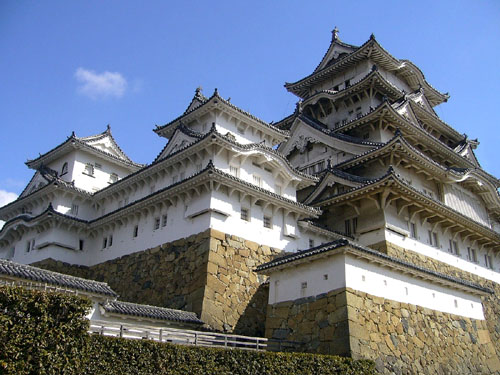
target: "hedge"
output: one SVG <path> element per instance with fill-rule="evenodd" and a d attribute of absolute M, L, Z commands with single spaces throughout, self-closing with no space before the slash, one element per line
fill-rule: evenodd
<path fill-rule="evenodd" d="M 74 296 L 28 290 L 17 287 L 0 287 L 0 373 L 11 374 L 103 374 L 107 375 L 138 374 L 151 375 L 164 374 L 175 375 L 194 374 L 198 375 L 211 374 L 224 375 L 273 374 L 346 374 L 371 375 L 375 373 L 373 362 L 335 356 L 299 353 L 277 353 L 242 350 L 175 345 L 147 340 L 131 340 L 87 334 L 88 322 L 84 317 L 92 304 L 86 299 Z"/>

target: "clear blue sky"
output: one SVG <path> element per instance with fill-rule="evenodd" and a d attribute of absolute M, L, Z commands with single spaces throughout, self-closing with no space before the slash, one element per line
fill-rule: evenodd
<path fill-rule="evenodd" d="M 351 44 L 363 44 L 373 32 L 380 43 L 397 58 L 410 59 L 421 68 L 429 82 L 440 91 L 450 93 L 451 100 L 437 107 L 438 114 L 449 124 L 481 142 L 476 154 L 486 171 L 500 177 L 498 117 L 500 78 L 500 1 L 333 1 L 88 1 L 18 1 L 2 0 L 0 4 L 0 161 L 0 190 L 19 194 L 34 173 L 24 165 L 25 161 L 47 151 L 64 140 L 74 130 L 79 137 L 99 133 L 110 123 L 115 137 L 123 149 L 134 161 L 150 163 L 166 142 L 151 131 L 155 124 L 162 124 L 183 113 L 197 86 L 203 86 L 205 94 L 210 95 L 216 86 L 223 97 L 231 97 L 233 103 L 268 121 L 276 121 L 293 111 L 297 99 L 283 88 L 284 81 L 293 82 L 312 72 L 328 47 L 333 26 L 338 25 L 341 39 Z"/>

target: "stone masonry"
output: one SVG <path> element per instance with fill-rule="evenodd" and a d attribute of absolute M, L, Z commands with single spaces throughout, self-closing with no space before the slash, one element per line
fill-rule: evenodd
<path fill-rule="evenodd" d="M 266 326 L 266 336 L 298 342 L 296 348 L 301 351 L 343 355 L 374 360 L 379 373 L 388 374 L 497 374 L 500 370 L 500 364 L 485 321 L 466 318 L 394 301 L 343 288 L 322 295 L 269 305 Z"/>
<path fill-rule="evenodd" d="M 75 266 L 51 260 L 39 262 L 33 265 L 59 272 L 106 282 L 119 294 L 121 300 L 192 311 L 198 314 L 203 321 L 216 330 L 248 335 L 263 336 L 267 303 L 267 288 L 263 284 L 265 277 L 256 274 L 253 270 L 256 265 L 272 260 L 281 250 L 276 249 L 211 229 L 193 236 L 102 263 L 91 267 Z"/>

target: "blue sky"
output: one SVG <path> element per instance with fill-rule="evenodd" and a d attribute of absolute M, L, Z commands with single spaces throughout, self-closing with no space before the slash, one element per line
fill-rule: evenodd
<path fill-rule="evenodd" d="M 189 1 L 18 1 L 2 0 L 0 4 L 0 122 L 2 131 L 0 141 L 0 206 L 5 192 L 19 194 L 34 173 L 23 164 L 26 160 L 45 152 L 66 139 L 74 130 L 79 137 L 103 132 L 108 122 L 121 147 L 134 161 L 150 163 L 166 142 L 151 131 L 155 124 L 164 124 L 184 111 L 197 86 L 202 86 L 205 94 L 210 95 L 216 86 L 223 97 L 231 97 L 232 103 L 267 121 L 276 121 L 293 111 L 297 99 L 282 87 L 286 81 L 293 82 L 312 72 L 328 47 L 333 27 L 338 25 L 341 40 L 354 44 L 363 44 L 373 32 L 381 45 L 397 58 L 409 59 L 422 69 L 428 81 L 441 92 L 450 92 L 451 100 L 435 108 L 442 119 L 460 131 L 481 142 L 477 154 L 484 169 L 500 178 L 497 149 L 500 145 L 498 131 L 500 36 L 500 1 L 342 1 Z"/>

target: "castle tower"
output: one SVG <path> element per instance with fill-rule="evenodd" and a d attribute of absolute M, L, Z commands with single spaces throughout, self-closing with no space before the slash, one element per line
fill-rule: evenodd
<path fill-rule="evenodd" d="M 400 365 L 378 363 L 379 368 L 388 372 L 392 365 L 415 373 L 423 370 L 412 362 L 420 359 L 419 350 L 436 353 L 433 362 L 438 368 L 449 360 L 437 348 L 444 346 L 465 366 L 454 370 L 461 373 L 480 371 L 495 373 L 499 369 L 500 315 L 499 307 L 500 286 L 500 199 L 497 191 L 500 181 L 481 168 L 474 154 L 479 142 L 459 133 L 439 118 L 433 108 L 447 101 L 449 97 L 431 86 L 417 66 L 410 61 L 397 59 L 382 48 L 373 35 L 360 47 L 341 42 L 335 28 L 329 48 L 314 72 L 296 82 L 285 84 L 286 89 L 300 98 L 294 113 L 277 123 L 278 128 L 290 130 L 290 137 L 278 148 L 297 169 L 319 177 L 319 182 L 298 192 L 301 202 L 322 209 L 318 223 L 329 230 L 341 232 L 349 239 L 318 246 L 260 266 L 260 272 L 270 276 L 270 285 L 267 336 L 302 342 L 304 350 L 372 358 L 384 362 L 396 357 Z M 432 338 L 433 333 L 425 327 L 432 325 L 440 332 L 446 332 L 445 326 L 462 319 L 474 323 L 451 330 L 449 337 Z M 451 352 L 458 341 L 473 354 L 462 358 L 461 351 Z M 476 339 L 481 329 L 485 339 L 479 346 Z M 423 332 L 416 341 L 410 336 L 419 331 Z M 454 283 L 444 285 L 445 279 Z M 464 290 L 466 284 L 474 289 Z"/>

